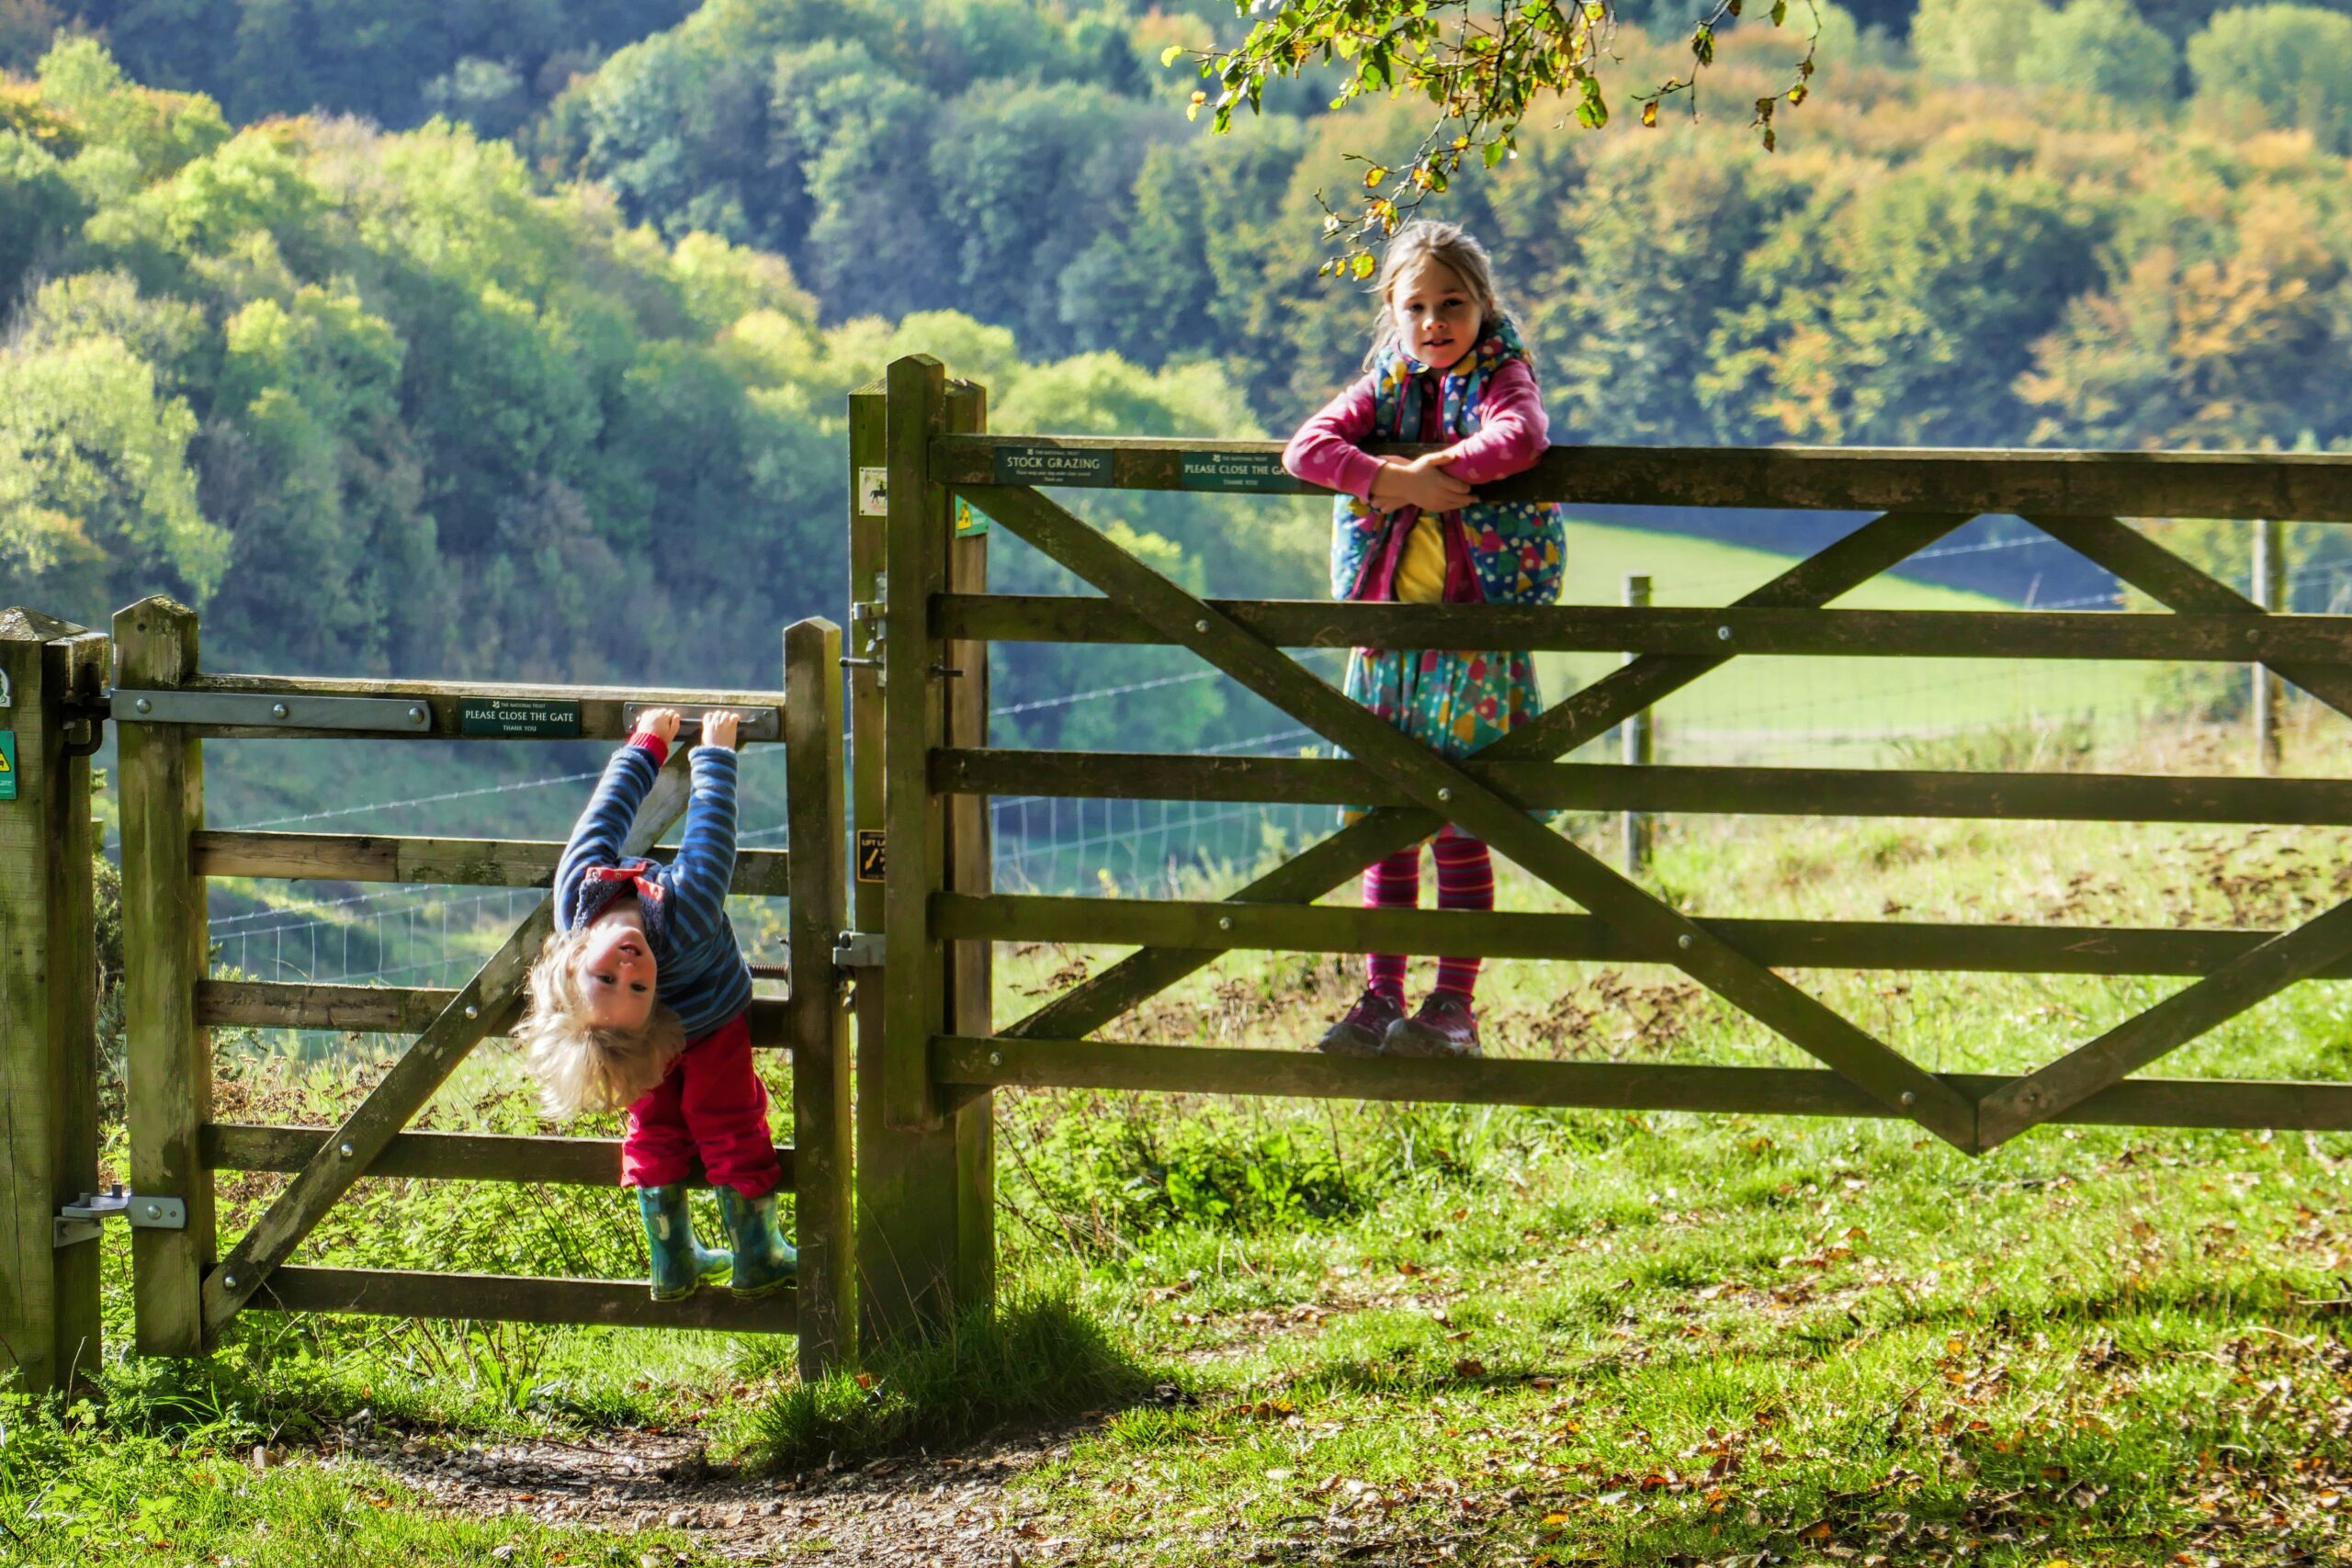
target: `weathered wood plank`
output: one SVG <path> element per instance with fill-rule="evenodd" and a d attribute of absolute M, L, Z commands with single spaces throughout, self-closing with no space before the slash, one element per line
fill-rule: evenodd
<path fill-rule="evenodd" d="M 1482 763 L 1548 761 L 1588 742 L 1624 718 L 1723 665 L 1726 657 L 1644 656 L 1565 699 L 1477 756 Z M 1739 604 L 1770 606 L 1819 606 L 1890 569 L 1970 520 L 1966 513 L 1893 513 L 1874 519 L 1747 594 Z M 1434 831 L 1442 822 L 1435 814 L 1416 807 L 1380 809 L 1232 894 L 1236 903 L 1304 903 L 1323 896 L 1384 856 Z M 1085 1035 L 1208 963 L 1211 955 L 1185 950 L 1145 949 L 1050 1000 L 1003 1032 L 1021 1036 Z"/>
<path fill-rule="evenodd" d="M 192 834 L 193 863 L 198 876 L 404 883 L 416 885 L 548 887 L 564 846 L 561 841 L 210 830 Z M 786 850 L 740 850 L 730 891 L 739 896 L 784 897 L 789 888 L 789 854 Z M 656 846 L 648 856 L 666 863 L 675 856 L 675 846 Z"/>
<path fill-rule="evenodd" d="M 1529 816 L 1525 804 L 1494 792 L 1342 694 L 1034 491 L 1006 488 L 987 491 L 990 516 L 1274 705 L 1331 739 L 1430 809 L 1442 814 L 1577 902 L 1657 949 L 1673 951 L 1677 968 L 1955 1145 L 1969 1150 L 1974 1140 L 1974 1107 L 1907 1058 Z"/>
<path fill-rule="evenodd" d="M 1901 1116 L 1834 1072 L 1818 1069 L 1569 1062 L 1490 1057 L 1462 1061 L 1395 1058 L 1348 1059 L 1315 1053 L 999 1036 L 990 1038 L 944 1037 L 933 1043 L 933 1066 L 943 1082 L 1027 1087 L 1589 1108 L 1872 1118 Z M 2352 1130 L 2352 1083 L 2130 1078 L 2051 1118 L 2053 1122 L 2106 1125 Z M 1939 1079 L 1958 1095 L 1975 1099 L 2022 1080 L 1997 1075 L 1940 1074 Z"/>
<path fill-rule="evenodd" d="M 793 1179 L 802 1310 L 798 1352 L 803 1378 L 814 1379 L 856 1358 L 856 1308 L 853 1201 L 853 1072 L 843 1000 L 832 957 L 832 943 L 847 925 L 843 728 L 840 630 L 831 622 L 810 618 L 789 626 L 784 634 L 787 810 L 790 841 L 795 849 L 788 922 L 791 982 L 785 1038 L 792 1048 L 794 1128 L 800 1158 Z"/>
<path fill-rule="evenodd" d="M 2352 780 L 2286 778 L 2160 777 L 2096 773 L 1991 773 L 1894 770 L 1469 761 L 1462 766 L 1471 777 L 1540 809 L 1751 815 L 1849 816 L 2325 825 L 2352 825 Z M 1381 806 L 1409 805 L 1406 795 L 1352 760 L 944 748 L 933 754 L 932 787 L 948 794 Z"/>
<path fill-rule="evenodd" d="M 436 1179 L 612 1188 L 620 1184 L 620 1139 L 427 1132 L 401 1134 L 392 1138 L 367 1172 L 370 1179 Z M 333 1137 L 332 1129 L 257 1123 L 209 1123 L 200 1130 L 201 1160 L 206 1168 L 290 1173 L 300 1170 Z M 777 1146 L 790 1186 L 797 1155 L 793 1147 Z M 703 1187 L 710 1185 L 698 1165 L 688 1184 Z"/>
<path fill-rule="evenodd" d="M 1979 1107 L 1980 1137 L 1987 1149 L 2100 1091 L 2301 979 L 2309 978 L 2352 953 L 2352 900 L 2347 900 L 2292 931 L 2272 936 L 2218 970 L 1986 1099 Z"/>
<path fill-rule="evenodd" d="M 307 736 L 343 739 L 526 739 L 535 738 L 464 734 L 460 712 L 467 702 L 485 699 L 578 704 L 580 722 L 577 739 L 620 741 L 630 732 L 624 710 L 631 704 L 739 707 L 779 707 L 782 694 L 673 688 L 626 688 L 365 678 L 333 678 L 223 672 L 196 677 L 180 689 L 211 694 L 376 697 L 408 700 L 426 706 L 432 714 L 430 732 L 409 729 L 363 730 L 318 730 L 288 726 L 202 725 L 147 726 L 126 724 L 125 728 L 170 728 L 192 738 L 278 739 Z"/>
<path fill-rule="evenodd" d="M 1903 611 L 1343 603 L 1323 601 L 1209 600 L 1206 606 L 1250 634 L 1280 648 L 1508 648 L 1535 650 L 1832 657 L 2343 663 L 2352 659 L 2352 626 L 2345 616 L 2015 611 Z M 1112 601 L 1070 595 L 946 593 L 933 603 L 933 621 L 943 635 L 994 640 L 1154 645 L 1173 640 Z M 998 491 L 972 491 L 975 501 L 994 507 Z"/>
<path fill-rule="evenodd" d="M 1555 446 L 1527 475 L 1478 487 L 1482 500 L 1556 500 L 1574 503 L 1855 511 L 1964 508 L 1974 513 L 2072 513 L 2244 519 L 2275 516 L 2333 522 L 2352 521 L 2352 459 L 2341 455 L 1770 447 L 1713 448 Z M 1023 435 L 946 436 L 933 444 L 941 480 L 959 488 L 1001 482 L 997 454 L 1007 449 L 1047 447 L 1109 459 L 1108 483 L 1083 464 L 1060 479 L 1025 474 L 1015 482 L 1152 490 L 1206 488 L 1185 478 L 1185 459 L 1228 458 L 1228 468 L 1255 469 L 1254 481 L 1229 471 L 1213 488 L 1292 494 L 1314 491 L 1280 471 L 1280 443 Z M 1408 455 L 1434 448 L 1399 445 L 1379 449 Z"/>
<path fill-rule="evenodd" d="M 1593 915 L 1135 900 L 1001 895 L 975 898 L 948 893 L 933 901 L 934 928 L 950 939 L 1227 951 L 1460 953 L 1500 959 L 1672 964 L 1678 956 Z M 2275 938 L 2272 931 L 2021 926 L 1949 923 L 1708 919 L 1697 922 L 1770 968 L 2199 976 L 2214 974 Z M 2321 964 L 2312 977 L 2352 978 L 2352 955 Z"/>
<path fill-rule="evenodd" d="M 404 987 L 315 983 L 209 980 L 199 981 L 195 988 L 197 1021 L 202 1024 L 368 1032 L 413 1033 L 424 1032 L 460 994 L 454 988 Z M 758 998 L 747 1009 L 756 1040 L 782 1036 L 786 1003 Z M 484 1038 L 505 1036 L 520 1011 L 518 1002 L 484 1016 Z"/>
<path fill-rule="evenodd" d="M 200 1304 L 200 1280 L 214 1260 L 217 1246 L 211 1178 L 198 1159 L 198 1129 L 211 1120 L 212 1054 L 194 1006 L 194 988 L 205 972 L 209 946 L 204 883 L 193 868 L 189 840 L 203 823 L 202 744 L 184 731 L 163 727 L 118 726 L 124 944 L 138 959 L 127 968 L 123 988 L 128 1081 L 129 1175 L 133 1191 L 179 1195 L 187 1201 L 186 1230 L 132 1230 L 137 1348 L 143 1355 L 194 1357 L 210 1344 Z M 198 678 L 198 626 L 195 613 L 159 595 L 119 611 L 113 623 L 119 686 L 170 690 Z"/>
<path fill-rule="evenodd" d="M 744 1301 L 719 1288 L 705 1288 L 681 1302 L 655 1303 L 644 1280 L 526 1278 L 491 1275 L 288 1266 L 277 1269 L 250 1306 L 256 1309 L 496 1322 L 503 1321 L 629 1327 L 695 1328 L 742 1333 L 787 1334 L 796 1331 L 797 1294 L 789 1288 L 771 1297 Z"/>
<path fill-rule="evenodd" d="M 995 1280 L 994 1102 L 988 1090 L 950 1098 L 935 1091 L 952 1134 L 957 1244 L 951 1304 L 959 1313 L 993 1299 Z M 948 834 L 943 886 L 955 896 L 985 896 L 992 890 L 991 815 L 985 799 L 962 795 L 942 803 Z M 986 941 L 948 942 L 947 1026 L 956 1033 L 983 1036 L 993 1032 L 993 945 Z M 989 714 L 989 647 L 980 641 L 960 640 L 946 644 L 948 665 L 964 672 L 949 685 L 944 739 L 950 747 L 986 747 Z M 958 592 L 984 593 L 988 588 L 988 536 L 955 536 L 950 543 L 948 586 Z M 979 387 L 960 385 L 951 389 L 946 416 L 951 432 L 986 429 L 986 393 Z"/>
<path fill-rule="evenodd" d="M 552 901 L 544 898 L 346 1119 L 333 1140 L 291 1180 L 202 1284 L 206 1332 L 217 1334 L 295 1248 L 486 1033 L 486 1019 L 508 1012 L 520 998 L 528 968 L 552 926 Z M 685 809 L 689 750 L 682 747 L 669 760 L 642 806 L 624 844 L 624 853 L 637 853 L 655 842 Z"/>
<path fill-rule="evenodd" d="M 0 729 L 13 739 L 9 799 L 0 803 L 0 1383 L 43 1394 L 88 1377 L 101 1363 L 97 1247 L 54 1247 L 51 1224 L 60 1205 L 96 1187 L 98 1144 L 87 761 L 68 755 L 64 711 L 69 701 L 96 699 L 103 682 L 104 640 L 41 613 L 18 607 L 0 610 Z"/>

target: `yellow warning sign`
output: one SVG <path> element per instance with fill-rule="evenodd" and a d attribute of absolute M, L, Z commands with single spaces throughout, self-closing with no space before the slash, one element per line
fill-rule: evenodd
<path fill-rule="evenodd" d="M 17 799 L 17 775 L 16 737 L 13 731 L 0 731 L 0 801 Z"/>

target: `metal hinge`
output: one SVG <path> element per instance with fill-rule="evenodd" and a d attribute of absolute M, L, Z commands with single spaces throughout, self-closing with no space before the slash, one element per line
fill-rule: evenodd
<path fill-rule="evenodd" d="M 119 1183 L 104 1194 L 84 1194 L 78 1202 L 62 1205 L 53 1222 L 52 1246 L 60 1249 L 98 1238 L 104 1220 L 110 1217 L 124 1217 L 133 1228 L 180 1230 L 187 1229 L 187 1206 L 182 1197 L 127 1193 Z"/>
<path fill-rule="evenodd" d="M 883 967 L 885 960 L 885 940 L 883 932 L 853 931 L 839 932 L 833 951 L 833 963 L 838 967 L 854 969 Z"/>

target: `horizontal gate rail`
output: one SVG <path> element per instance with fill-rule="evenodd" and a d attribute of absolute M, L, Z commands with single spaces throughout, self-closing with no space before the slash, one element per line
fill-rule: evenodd
<path fill-rule="evenodd" d="M 1284 648 L 1459 649 L 1464 647 L 1696 655 L 1973 659 L 2036 659 L 2343 664 L 2352 660 L 2352 626 L 2342 616 L 2187 613 L 1689 609 L 1569 605 L 1355 604 L 1316 601 L 1211 600 L 1203 606 L 1261 640 Z M 1156 629 L 1117 601 L 1063 595 L 944 595 L 935 601 L 936 627 L 943 636 L 1007 641 L 1181 645 L 1184 639 Z"/>
<path fill-rule="evenodd" d="M 747 710 L 757 721 L 744 729 L 745 739 L 775 739 L 775 716 L 786 702 L 782 693 L 551 685 L 367 678 L 323 678 L 232 673 L 195 675 L 164 688 L 173 698 L 352 699 L 396 705 L 377 719 L 372 706 L 349 721 L 329 718 L 332 710 L 287 702 L 284 716 L 271 715 L 267 703 L 236 705 L 255 709 L 228 721 L 170 722 L 141 712 L 137 704 L 146 687 L 125 682 L 110 715 L 120 724 L 162 723 L 190 739 L 313 738 L 475 740 L 623 739 L 631 730 L 633 711 L 648 706 Z M 423 722 L 411 717 L 409 708 L 423 709 Z"/>
<path fill-rule="evenodd" d="M 1598 917 L 1583 914 L 1360 908 L 1001 895 L 983 897 L 944 894 L 933 899 L 933 931 L 951 939 L 1170 947 L 1209 951 L 1473 953 L 1490 958 L 1673 964 L 1679 955 L 1671 946 L 1647 942 Z M 1693 921 L 1770 968 L 2203 976 L 2219 971 L 2281 934 L 2274 931 L 1709 918 Z M 2327 960 L 2312 977 L 2352 978 L 2352 954 Z"/>
<path fill-rule="evenodd" d="M 933 1073 L 943 1084 L 1520 1105 L 1542 1107 L 1908 1119 L 1832 1070 L 1510 1059 L 1340 1058 L 1310 1052 L 1034 1038 L 999 1037 L 941 1036 L 932 1043 Z M 2116 1083 L 2049 1119 L 2083 1124 L 2352 1131 L 2352 1084 L 2215 1079 L 2134 1079 Z M 2008 1075 L 1935 1074 L 1951 1092 L 1977 1100 L 2024 1080 Z"/>
<path fill-rule="evenodd" d="M 564 846 L 561 841 L 245 831 L 199 830 L 190 835 L 194 867 L 198 876 L 542 888 L 550 886 Z M 786 850 L 741 850 L 729 891 L 737 895 L 784 897 L 789 891 L 790 858 Z M 648 857 L 666 863 L 674 857 L 674 847 L 656 846 Z"/>
<path fill-rule="evenodd" d="M 548 1278 L 285 1265 L 275 1270 L 248 1310 L 335 1313 L 422 1318 L 459 1316 L 478 1321 L 704 1329 L 741 1333 L 792 1334 L 800 1327 L 800 1303 L 789 1289 L 770 1298 L 739 1299 L 723 1291 L 705 1290 L 675 1302 L 653 1302 L 644 1281 Z"/>
<path fill-rule="evenodd" d="M 521 1135 L 421 1132 L 397 1134 L 369 1168 L 368 1178 L 474 1181 L 616 1188 L 620 1182 L 622 1140 L 557 1135 Z M 334 1134 L 329 1128 L 254 1123 L 209 1123 L 201 1129 L 199 1146 L 207 1168 L 287 1173 L 299 1170 Z M 786 1190 L 794 1184 L 794 1149 L 777 1145 Z M 698 1168 L 688 1184 L 707 1187 L 709 1183 Z"/>
<path fill-rule="evenodd" d="M 1626 505 L 1838 511 L 1964 510 L 1973 514 L 2051 513 L 2217 519 L 2290 518 L 2318 522 L 2352 522 L 2352 457 L 2335 454 L 2117 452 L 1771 447 L 1766 449 L 1594 446 L 1555 446 L 1525 475 L 1477 486 L 1481 499 Z M 930 443 L 931 481 L 957 488 L 1008 483 L 1123 490 L 1200 490 L 1274 494 L 1321 492 L 1281 470 L 1281 442 L 945 434 Z M 1402 445 L 1373 449 L 1402 455 L 1439 450 L 1434 446 Z"/>
<path fill-rule="evenodd" d="M 1893 816 L 1928 818 L 2323 825 L 2352 825 L 2352 780 L 2194 777 L 2168 778 L 2099 773 L 2021 773 L 1854 769 L 1469 761 L 1464 773 L 1535 807 L 1550 810 L 1646 810 L 1694 815 Z M 932 755 L 932 788 L 942 794 L 1403 807 L 1408 797 L 1360 764 L 1346 759 L 1242 757 L 942 748 Z"/>
<path fill-rule="evenodd" d="M 202 1024 L 387 1033 L 421 1033 L 459 993 L 448 987 L 411 987 L 351 984 L 210 979 L 198 982 L 195 998 L 197 1021 Z M 755 1046 L 785 1046 L 788 1010 L 783 1001 L 756 998 L 747 1010 Z M 504 1036 L 519 1015 L 519 1007 L 512 1007 L 487 1018 L 484 1037 Z"/>

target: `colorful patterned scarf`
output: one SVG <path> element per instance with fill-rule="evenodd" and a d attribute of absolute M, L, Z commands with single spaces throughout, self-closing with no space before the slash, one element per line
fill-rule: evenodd
<path fill-rule="evenodd" d="M 1515 359 L 1533 364 L 1513 323 L 1507 317 L 1489 323 L 1471 356 L 1458 371 L 1439 374 L 1393 343 L 1382 350 L 1374 367 L 1375 407 L 1374 442 L 1421 441 L 1426 400 L 1433 386 L 1441 400 L 1441 441 L 1464 438 L 1479 432 L 1481 399 L 1495 371 Z M 1483 602 L 1550 604 L 1558 597 L 1565 564 L 1565 511 L 1555 503 L 1481 503 L 1443 515 L 1462 530 Z M 1333 598 L 1347 600 L 1385 598 L 1393 589 L 1394 560 L 1420 514 L 1410 506 L 1385 515 L 1362 499 L 1342 495 L 1336 500 L 1330 566 Z"/>

